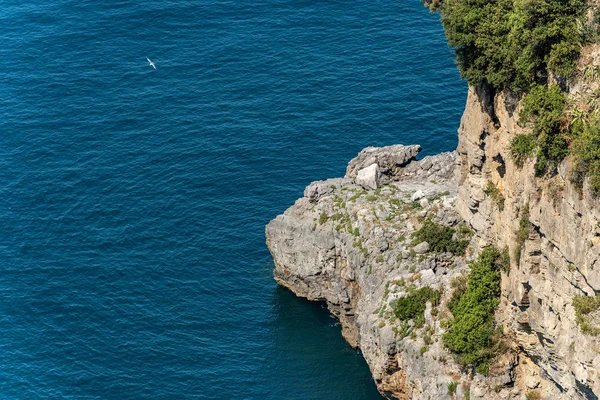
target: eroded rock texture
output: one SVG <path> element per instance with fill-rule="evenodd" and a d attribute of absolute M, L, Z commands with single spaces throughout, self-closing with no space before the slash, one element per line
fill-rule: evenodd
<path fill-rule="evenodd" d="M 268 224 L 266 231 L 267 243 L 275 262 L 275 278 L 279 284 L 289 288 L 299 296 L 327 303 L 330 310 L 341 322 L 343 335 L 350 344 L 361 349 L 380 391 L 387 397 L 401 399 L 437 399 L 450 398 L 448 385 L 457 382 L 455 395 L 462 399 L 467 391 L 474 399 L 491 393 L 487 382 L 464 373 L 441 344 L 443 329 L 440 322 L 450 314 L 444 304 L 450 295 L 450 284 L 453 278 L 463 275 L 467 269 L 465 259 L 449 253 L 437 254 L 430 251 L 428 243 L 412 243 L 411 235 L 428 218 L 446 226 L 458 228 L 464 224 L 455 210 L 457 187 L 454 176 L 455 153 L 445 153 L 415 161 L 419 147 L 390 146 L 386 148 L 369 148 L 350 162 L 347 177 L 316 182 L 307 187 L 303 197 L 284 213 Z M 429 287 L 443 292 L 441 304 L 438 308 L 427 303 L 424 325 L 415 328 L 414 323 L 397 319 L 393 311 L 393 301 L 407 294 L 411 288 Z M 362 170 L 375 164 L 386 184 L 375 189 L 366 188 L 359 178 Z M 514 363 L 506 361 L 493 374 L 500 388 L 513 381 Z M 514 358 L 514 354 L 508 350 L 508 356 Z"/>
<path fill-rule="evenodd" d="M 510 140 L 520 133 L 528 133 L 527 128 L 516 124 L 520 105 L 505 92 L 492 96 L 484 86 L 470 89 L 459 133 L 457 172 L 459 191 L 457 210 L 474 229 L 481 240 L 480 246 L 491 242 L 501 248 L 507 246 L 512 256 L 511 271 L 503 280 L 503 299 L 497 318 L 514 337 L 524 363 L 529 363 L 530 367 L 519 382 L 524 391 L 538 386 L 543 398 L 596 399 L 600 391 L 600 342 L 597 337 L 582 334 L 576 323 L 572 301 L 574 296 L 583 294 L 592 295 L 600 291 L 600 210 L 598 200 L 593 198 L 587 188 L 577 189 L 571 181 L 572 160 L 568 158 L 558 167 L 556 172 L 544 177 L 535 177 L 534 160 L 530 160 L 520 169 L 513 163 L 510 153 Z M 521 219 L 530 221 L 524 240 L 517 238 Z M 582 87 L 582 83 L 573 83 L 570 97 L 591 89 Z M 498 189 L 498 194 L 490 195 L 489 184 Z M 486 107 L 484 103 L 486 98 L 493 102 Z"/>

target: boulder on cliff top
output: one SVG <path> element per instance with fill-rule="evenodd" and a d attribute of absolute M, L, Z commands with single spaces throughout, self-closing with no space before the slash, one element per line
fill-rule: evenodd
<path fill-rule="evenodd" d="M 358 171 L 358 173 L 355 179 L 356 184 L 361 186 L 366 189 L 377 189 L 380 183 L 380 173 L 379 169 L 378 164 L 374 163 Z"/>
<path fill-rule="evenodd" d="M 396 175 L 397 171 L 416 158 L 418 154 L 422 149 L 420 145 L 412 145 L 408 146 L 400 145 L 393 145 L 384 147 L 368 147 L 364 149 L 353 159 L 349 163 L 346 172 L 346 178 L 356 178 L 360 170 L 370 166 L 377 163 L 380 174 L 390 176 Z"/>

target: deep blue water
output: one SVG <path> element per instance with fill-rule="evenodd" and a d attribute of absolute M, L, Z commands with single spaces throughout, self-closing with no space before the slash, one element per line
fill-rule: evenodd
<path fill-rule="evenodd" d="M 377 399 L 378 395 L 362 356 L 342 340 L 339 327 L 321 305 L 308 303 L 277 287 L 272 278 L 272 261 L 264 242 L 264 224 L 291 205 L 310 181 L 343 175 L 347 161 L 365 146 L 420 143 L 428 154 L 453 149 L 467 86 L 460 80 L 437 17 L 428 13 L 417 0 L 299 1 L 179 1 L 3 0 L 0 15 L 0 361 L 0 398 L 5 399 Z M 156 62 L 157 71 L 148 66 L 146 56 Z"/>

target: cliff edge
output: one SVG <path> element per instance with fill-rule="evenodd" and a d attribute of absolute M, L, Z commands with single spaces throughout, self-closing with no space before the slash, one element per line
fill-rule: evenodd
<path fill-rule="evenodd" d="M 294 205 L 268 224 L 266 231 L 267 243 L 275 262 L 274 276 L 277 282 L 309 300 L 326 302 L 331 313 L 340 319 L 343 337 L 353 346 L 361 349 L 381 393 L 387 397 L 400 399 L 485 398 L 496 387 L 495 399 L 506 398 L 513 389 L 517 364 L 515 352 L 508 348 L 491 370 L 488 378 L 472 374 L 455 361 L 451 353 L 445 349 L 441 339 L 445 329 L 443 321 L 451 317 L 447 305 L 456 284 L 468 271 L 467 260 L 475 245 L 473 234 L 456 211 L 457 194 L 456 153 L 444 153 L 416 161 L 420 146 L 397 146 L 367 148 L 348 164 L 346 177 L 311 183 Z M 446 242 L 440 243 L 433 237 L 427 241 L 420 236 L 426 229 L 444 235 Z"/>
<path fill-rule="evenodd" d="M 600 6 L 596 1 L 484 2 L 497 18 L 488 18 L 477 2 L 435 0 L 426 4 L 440 11 L 449 42 L 456 50 L 460 72 L 471 83 L 459 130 L 457 151 L 416 160 L 420 146 L 394 146 L 365 149 L 349 163 L 345 177 L 312 183 L 293 206 L 266 226 L 267 244 L 275 261 L 276 282 L 311 300 L 324 301 L 340 321 L 345 340 L 362 351 L 382 395 L 392 399 L 568 399 L 597 400 L 600 395 L 600 131 L 600 23 Z"/>

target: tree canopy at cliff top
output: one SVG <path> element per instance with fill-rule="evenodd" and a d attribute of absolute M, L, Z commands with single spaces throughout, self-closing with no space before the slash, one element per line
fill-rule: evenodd
<path fill-rule="evenodd" d="M 585 9 L 585 0 L 426 0 L 425 4 L 433 10 L 439 11 L 449 44 L 454 47 L 461 75 L 472 84 L 482 81 L 486 81 L 497 89 L 526 90 L 533 82 L 546 83 L 549 71 L 560 76 L 569 76 L 573 71 L 582 39 L 576 20 L 584 15 Z"/>

